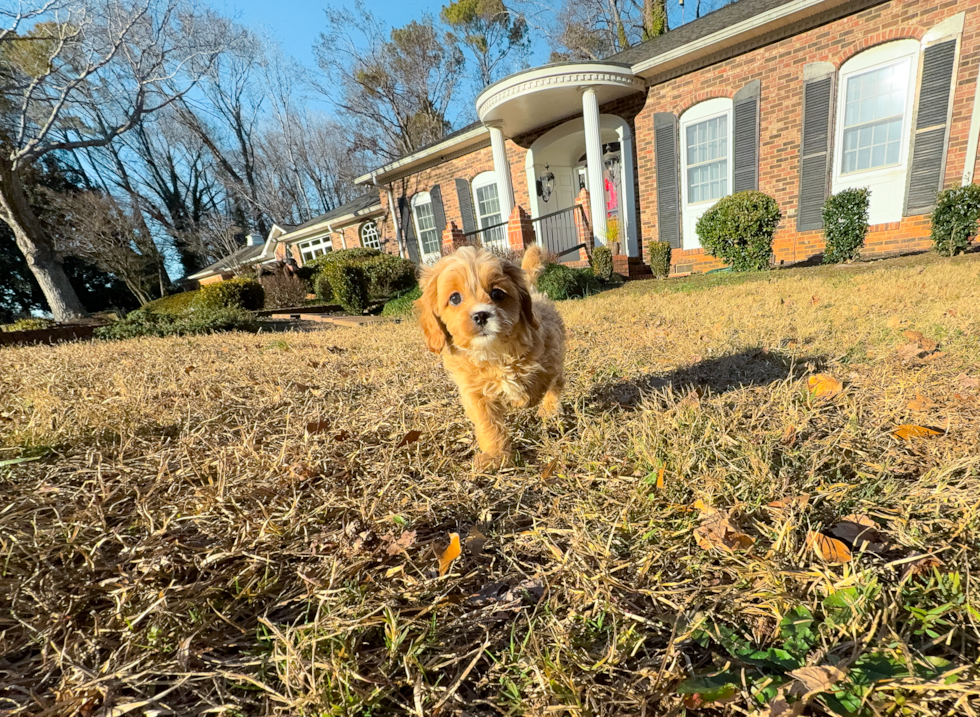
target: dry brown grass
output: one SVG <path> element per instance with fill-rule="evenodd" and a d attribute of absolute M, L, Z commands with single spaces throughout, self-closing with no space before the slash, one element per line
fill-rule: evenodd
<path fill-rule="evenodd" d="M 449 381 L 412 323 L 270 336 L 236 335 L 0 350 L 0 460 L 39 456 L 38 460 L 0 468 L 0 709 L 11 715 L 236 714 L 376 715 L 439 714 L 631 715 L 749 713 L 761 706 L 753 694 L 788 677 L 763 677 L 723 648 L 719 630 L 738 629 L 758 648 L 781 647 L 777 623 L 795 607 L 812 611 L 817 642 L 806 656 L 808 665 L 836 664 L 856 676 L 862 659 L 880 654 L 910 669 L 860 693 L 865 714 L 974 714 L 978 707 L 977 559 L 980 500 L 980 391 L 969 378 L 980 376 L 980 259 L 964 258 L 874 267 L 632 285 L 560 307 L 570 329 L 564 418 L 544 426 L 528 411 L 514 425 L 525 466 L 496 475 L 471 474 L 472 435 Z M 807 530 L 828 529 L 849 512 L 873 517 L 888 545 L 882 554 L 859 553 L 846 565 L 825 565 L 805 545 Z M 696 499 L 726 512 L 755 545 L 732 552 L 698 547 Z M 735 666 L 740 686 L 723 704 L 677 694 L 678 681 L 725 667 Z M 818 370 L 843 380 L 845 391 L 830 402 L 813 402 L 805 378 Z M 913 360 L 900 357 L 907 329 L 939 342 L 939 353 Z M 464 551 L 445 577 L 436 577 L 438 558 L 454 531 L 464 537 Z M 939 438 L 901 441 L 890 434 L 901 423 L 944 428 Z M 849 617 L 831 619 L 824 600 L 832 594 L 857 596 Z M 936 554 L 943 564 L 917 575 L 905 572 L 916 552 Z M 806 506 L 776 514 L 765 503 L 804 493 L 812 496 Z M 922 675 L 921 660 L 942 657 L 953 676 Z M 914 610 L 940 608 L 926 633 Z M 908 407 L 919 393 L 935 404 L 920 411 Z M 813 696 L 807 713 L 821 713 L 826 703 Z M 422 439 L 398 447 L 411 429 Z"/>

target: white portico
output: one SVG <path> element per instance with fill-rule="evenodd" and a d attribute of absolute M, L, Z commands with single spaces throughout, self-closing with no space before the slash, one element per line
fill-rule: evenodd
<path fill-rule="evenodd" d="M 644 81 L 634 75 L 628 65 L 599 62 L 553 64 L 513 75 L 490 86 L 479 95 L 476 102 L 479 119 L 489 128 L 494 164 L 501 204 L 507 215 L 514 206 L 510 167 L 505 152 L 505 138 L 512 138 L 582 113 L 582 120 L 572 119 L 540 137 L 528 152 L 527 167 L 532 216 L 537 217 L 567 206 L 580 186 L 589 187 L 593 234 L 597 244 L 606 242 L 609 193 L 604 188 L 611 187 L 622 236 L 630 255 L 639 255 L 635 221 L 632 135 L 627 124 L 619 118 L 599 114 L 599 106 L 645 89 Z M 544 206 L 536 189 L 538 169 L 550 168 L 550 155 L 556 156 L 557 182 L 573 185 L 571 194 L 560 185 L 551 206 Z M 612 177 L 604 175 L 617 151 L 618 157 Z"/>

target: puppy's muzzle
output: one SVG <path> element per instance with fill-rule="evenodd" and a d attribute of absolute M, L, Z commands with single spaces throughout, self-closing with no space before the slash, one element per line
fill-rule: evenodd
<path fill-rule="evenodd" d="M 486 326 L 491 317 L 490 313 L 486 311 L 477 311 L 472 314 L 472 319 L 476 325 L 482 328 Z"/>

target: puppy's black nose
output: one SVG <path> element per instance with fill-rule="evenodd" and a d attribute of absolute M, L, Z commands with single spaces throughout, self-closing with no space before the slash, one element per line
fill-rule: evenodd
<path fill-rule="evenodd" d="M 485 326 L 490 318 L 490 313 L 485 311 L 481 311 L 473 313 L 472 318 L 477 325 L 482 327 Z"/>

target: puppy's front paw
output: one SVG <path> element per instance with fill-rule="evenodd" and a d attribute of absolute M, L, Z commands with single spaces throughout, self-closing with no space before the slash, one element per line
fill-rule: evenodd
<path fill-rule="evenodd" d="M 509 453 L 478 453 L 474 458 L 473 465 L 475 472 L 487 472 L 499 470 L 513 465 L 513 454 Z"/>
<path fill-rule="evenodd" d="M 556 397 L 547 394 L 544 398 L 538 408 L 537 415 L 542 418 L 546 418 L 555 416 L 559 413 L 560 405 L 560 400 Z"/>

